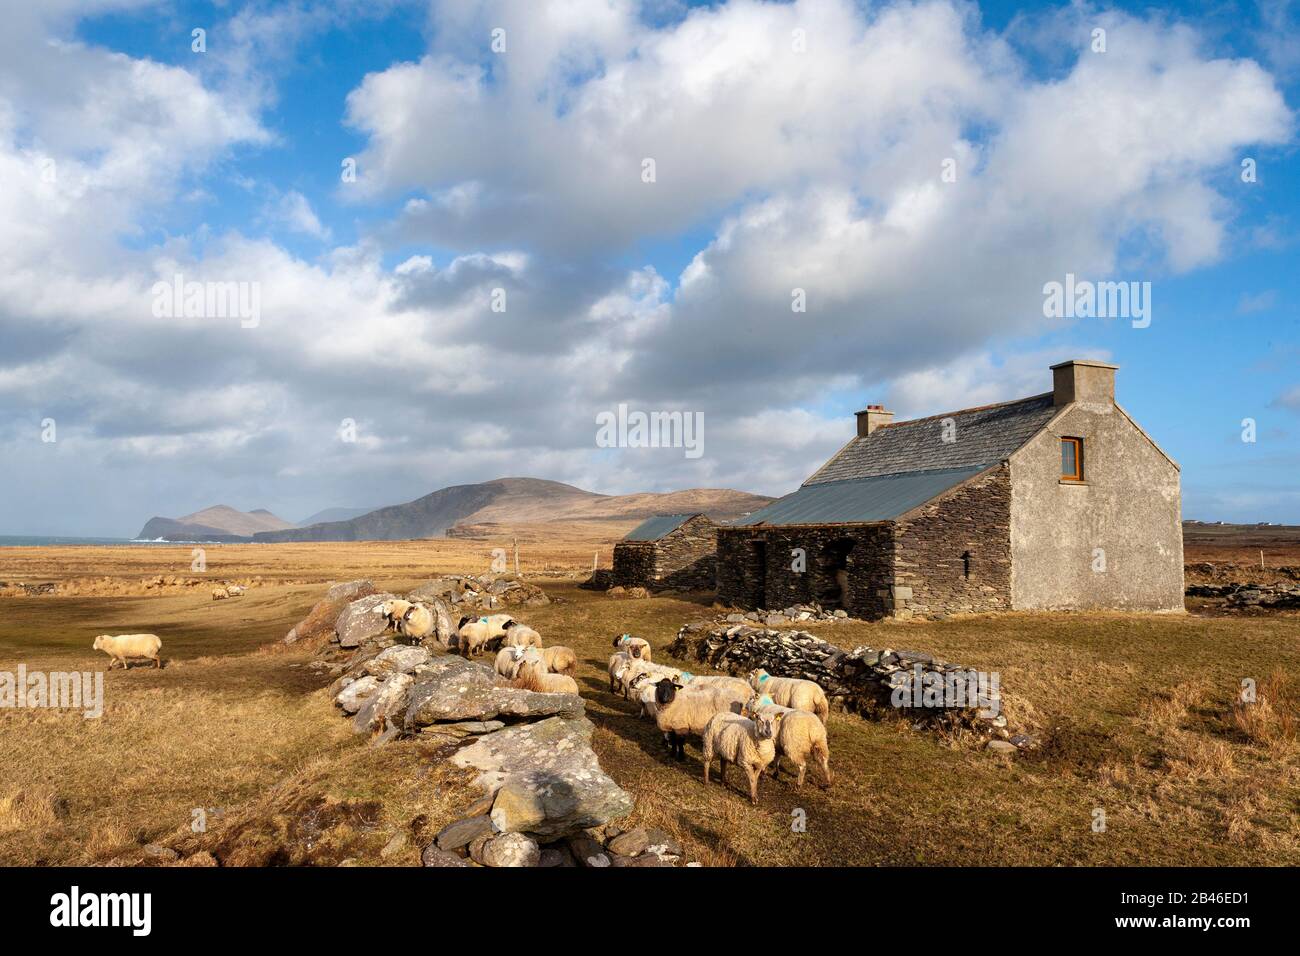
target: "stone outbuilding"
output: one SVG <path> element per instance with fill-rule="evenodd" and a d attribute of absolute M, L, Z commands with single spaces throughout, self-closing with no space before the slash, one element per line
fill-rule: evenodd
<path fill-rule="evenodd" d="M 1182 610 L 1184 586 L 1179 467 L 1115 401 L 1115 365 L 1077 359 L 1052 366 L 1053 391 L 1015 401 L 900 422 L 878 404 L 857 413 L 857 435 L 797 490 L 718 533 L 717 597 L 726 604 L 750 608 L 780 608 L 809 601 L 865 618 L 1029 609 Z"/>
<path fill-rule="evenodd" d="M 703 513 L 654 516 L 646 520 L 615 545 L 613 556 L 613 584 L 626 587 L 641 586 L 650 589 L 681 588 L 691 590 L 713 590 L 715 583 L 716 542 L 717 524 Z"/>

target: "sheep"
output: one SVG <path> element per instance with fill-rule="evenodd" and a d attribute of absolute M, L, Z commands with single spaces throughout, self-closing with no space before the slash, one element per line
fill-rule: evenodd
<path fill-rule="evenodd" d="M 769 696 L 755 694 L 746 704 L 743 716 L 752 717 L 759 715 L 772 719 L 777 756 L 772 763 L 773 778 L 779 778 L 780 755 L 784 754 L 798 769 L 796 786 L 801 788 L 805 778 L 809 755 L 814 757 L 820 765 L 824 781 L 823 788 L 829 788 L 832 784 L 826 728 L 815 714 L 774 704 Z"/>
<path fill-rule="evenodd" d="M 211 595 L 213 601 L 224 600 L 230 597 L 225 588 L 214 588 Z"/>
<path fill-rule="evenodd" d="M 675 682 L 679 681 L 685 672 L 678 669 L 638 659 L 630 659 L 627 665 L 622 669 L 617 686 L 618 691 L 629 700 L 633 685 L 640 682 L 637 678 L 646 679 L 640 675 L 646 675 L 657 680 L 665 677 L 670 678 Z"/>
<path fill-rule="evenodd" d="M 402 616 L 397 626 L 399 632 L 408 637 L 421 641 L 434 634 L 436 626 L 436 620 L 434 614 L 427 606 L 418 603 L 411 606 Z"/>
<path fill-rule="evenodd" d="M 225 590 L 230 598 L 242 596 L 245 592 L 245 588 L 238 585 L 228 585 Z"/>
<path fill-rule="evenodd" d="M 624 652 L 618 652 L 610 656 L 608 667 L 610 693 L 615 693 L 621 686 L 625 670 L 631 665 L 632 659 L 630 655 Z"/>
<path fill-rule="evenodd" d="M 111 656 L 110 671 L 116 663 L 121 663 L 124 669 L 128 668 L 127 659 L 144 659 L 153 661 L 156 669 L 162 667 L 159 655 L 162 644 L 160 638 L 153 634 L 129 634 L 116 636 L 108 635 L 98 635 L 91 646 L 95 650 L 101 650 Z"/>
<path fill-rule="evenodd" d="M 512 680 L 516 677 L 524 655 L 524 648 L 513 646 L 505 646 L 498 651 L 495 661 L 495 669 L 498 674 Z"/>
<path fill-rule="evenodd" d="M 647 661 L 652 661 L 652 648 L 648 641 L 624 634 L 614 638 L 612 646 L 626 651 L 631 657 Z"/>
<path fill-rule="evenodd" d="M 742 767 L 748 779 L 751 804 L 758 805 L 758 782 L 762 773 L 776 758 L 772 718 L 756 715 L 752 720 L 735 714 L 723 712 L 715 715 L 710 719 L 702 734 L 702 760 L 704 768 L 704 784 L 708 785 L 711 765 L 715 754 L 720 759 L 720 780 L 725 787 L 728 762 Z"/>
<path fill-rule="evenodd" d="M 743 702 L 737 703 L 734 697 L 721 688 L 704 684 L 692 690 L 683 689 L 683 685 L 670 678 L 665 677 L 657 682 L 654 704 L 654 719 L 659 729 L 665 736 L 671 753 L 678 760 L 684 760 L 684 736 L 701 736 L 708 722 L 715 714 L 732 711 L 734 705 L 738 711 Z"/>
<path fill-rule="evenodd" d="M 401 621 L 404 616 L 414 605 L 410 602 L 399 599 L 389 599 L 381 603 L 374 608 L 374 613 L 382 615 L 388 620 L 386 630 L 398 630 Z"/>
<path fill-rule="evenodd" d="M 512 686 L 544 693 L 561 693 L 578 695 L 579 691 L 575 680 L 568 675 L 548 673 L 539 653 L 534 649 L 530 649 L 525 652 Z"/>
<path fill-rule="evenodd" d="M 771 677 L 766 670 L 759 668 L 748 673 L 748 682 L 755 692 L 770 696 L 775 704 L 816 714 L 823 724 L 827 722 L 829 711 L 828 701 L 824 690 L 815 682 L 803 679 Z"/>
<path fill-rule="evenodd" d="M 509 618 L 501 627 L 503 635 L 503 646 L 509 646 L 534 647 L 539 648 L 543 647 L 541 635 L 534 629 Z M 490 625 L 493 618 L 486 619 Z"/>
<path fill-rule="evenodd" d="M 740 678 L 724 675 L 695 675 L 688 672 L 682 672 L 681 677 L 682 683 L 692 686 L 714 686 L 724 689 L 742 703 L 748 700 L 753 693 L 751 686 Z"/>
<path fill-rule="evenodd" d="M 571 676 L 576 673 L 576 653 L 570 648 L 560 645 L 554 645 L 546 648 L 540 648 L 541 657 L 548 671 L 557 674 L 567 674 Z"/>
<path fill-rule="evenodd" d="M 482 653 L 489 638 L 488 624 L 482 620 L 475 620 L 468 617 L 463 617 L 457 631 L 457 640 L 458 648 L 462 656 L 468 658 Z"/>

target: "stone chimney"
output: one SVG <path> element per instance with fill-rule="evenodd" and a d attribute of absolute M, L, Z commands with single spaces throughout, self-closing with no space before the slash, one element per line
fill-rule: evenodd
<path fill-rule="evenodd" d="M 1058 407 L 1074 402 L 1096 404 L 1115 404 L 1115 372 L 1119 366 L 1091 360 L 1071 360 L 1051 366 L 1054 376 L 1054 405 Z"/>
<path fill-rule="evenodd" d="M 866 409 L 856 412 L 858 437 L 866 437 L 882 425 L 890 424 L 893 419 L 893 413 L 885 410 L 884 405 L 868 405 Z"/>

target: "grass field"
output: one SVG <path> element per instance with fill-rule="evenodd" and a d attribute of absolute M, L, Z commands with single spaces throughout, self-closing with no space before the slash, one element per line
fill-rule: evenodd
<path fill-rule="evenodd" d="M 518 615 L 554 642 L 574 647 L 602 766 L 637 799 L 634 821 L 662 826 L 683 841 L 689 857 L 710 865 L 1043 864 L 1295 865 L 1300 862 L 1300 755 L 1295 722 L 1300 654 L 1300 615 L 1277 615 L 1249 620 L 1187 616 L 1001 614 L 930 623 L 826 624 L 809 628 L 839 645 L 913 646 L 980 669 L 999 671 L 1010 716 L 1041 737 L 1042 747 L 1012 760 L 893 721 L 876 722 L 834 712 L 829 722 L 834 788 L 763 780 L 758 808 L 735 790 L 701 784 L 697 746 L 682 765 L 668 760 L 654 727 L 608 691 L 605 670 L 611 635 L 627 631 L 650 639 L 659 657 L 682 623 L 710 614 L 707 597 L 618 601 L 577 588 L 573 580 L 539 578 L 557 603 Z M 167 667 L 106 674 L 104 717 L 91 721 L 69 712 L 0 710 L 0 862 L 57 864 L 146 861 L 142 847 L 152 842 L 214 851 L 224 864 L 373 862 L 397 834 L 409 838 L 381 862 L 415 864 L 419 846 L 478 796 L 426 741 L 412 740 L 372 749 L 332 709 L 306 649 L 262 648 L 283 636 L 321 594 L 318 584 L 258 586 L 245 598 L 215 603 L 193 590 L 141 596 L 8 598 L 0 602 L 0 669 L 104 669 L 106 659 L 89 648 L 95 633 L 152 631 L 162 636 Z M 383 587 L 402 591 L 466 555 L 421 541 L 428 558 L 400 567 L 410 548 L 330 545 L 299 566 L 282 565 L 283 577 L 348 577 L 345 559 Z M 1249 710 L 1233 706 L 1243 677 L 1257 680 L 1266 704 Z M 189 831 L 195 808 L 209 810 L 206 835 Z M 806 813 L 806 833 L 791 829 L 796 809 Z M 581 567 L 577 551 L 553 563 Z M 278 558 L 269 550 L 252 552 L 268 565 Z M 1093 831 L 1099 809 L 1105 816 L 1105 832 Z"/>

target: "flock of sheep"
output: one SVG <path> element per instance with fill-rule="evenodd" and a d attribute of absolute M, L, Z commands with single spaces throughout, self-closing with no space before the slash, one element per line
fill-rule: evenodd
<path fill-rule="evenodd" d="M 686 737 L 701 739 L 704 783 L 708 783 L 714 757 L 720 760 L 720 776 L 725 787 L 728 763 L 742 768 L 748 780 L 751 803 L 758 803 L 758 780 L 770 765 L 773 778 L 779 778 L 781 755 L 797 768 L 797 786 L 803 786 L 809 761 L 817 762 L 826 788 L 832 784 L 826 726 L 829 708 L 824 690 L 812 680 L 775 677 L 760 669 L 750 672 L 747 680 L 728 676 L 703 676 L 653 662 L 650 643 L 626 634 L 615 637 L 608 668 L 610 690 L 640 704 L 641 714 L 654 720 L 675 759 L 684 761 Z M 468 659 L 495 651 L 495 670 L 515 687 L 547 693 L 578 694 L 575 651 L 562 645 L 543 646 L 541 634 L 506 613 L 462 618 L 453 634 L 446 636 L 445 645 Z M 387 619 L 386 628 L 420 643 L 438 633 L 436 614 L 425 604 L 390 598 L 373 609 Z M 92 646 L 109 654 L 114 664 L 142 658 L 160 666 L 161 640 L 153 634 L 98 636 Z M 235 585 L 213 591 L 213 601 L 242 594 L 244 588 Z"/>
<path fill-rule="evenodd" d="M 640 704 L 642 714 L 654 719 L 675 758 L 683 761 L 685 737 L 701 738 L 704 783 L 708 783 L 714 757 L 720 760 L 720 777 L 725 787 L 728 763 L 741 767 L 747 777 L 751 802 L 757 805 L 759 776 L 771 765 L 773 778 L 779 777 L 782 754 L 797 768 L 797 786 L 802 786 L 810 758 L 818 763 L 826 788 L 832 783 L 826 725 L 829 707 L 825 693 L 817 683 L 802 679 L 773 677 L 761 669 L 750 672 L 747 680 L 726 676 L 700 676 L 675 668 L 653 663 L 651 646 L 645 640 L 624 635 L 614 639 L 615 652 L 609 660 L 610 690 Z"/>
<path fill-rule="evenodd" d="M 460 619 L 456 632 L 447 643 L 447 648 L 456 650 L 466 658 L 480 656 L 489 651 L 496 651 L 495 668 L 497 673 L 511 680 L 513 686 L 538 692 L 579 694 L 578 686 L 572 675 L 576 672 L 577 656 L 572 649 L 559 645 L 544 647 L 539 632 L 517 621 L 509 614 L 495 614 L 476 618 L 465 616 Z M 426 605 L 391 598 L 377 606 L 374 611 L 388 619 L 388 628 L 411 639 L 422 641 L 436 634 L 436 616 Z"/>

